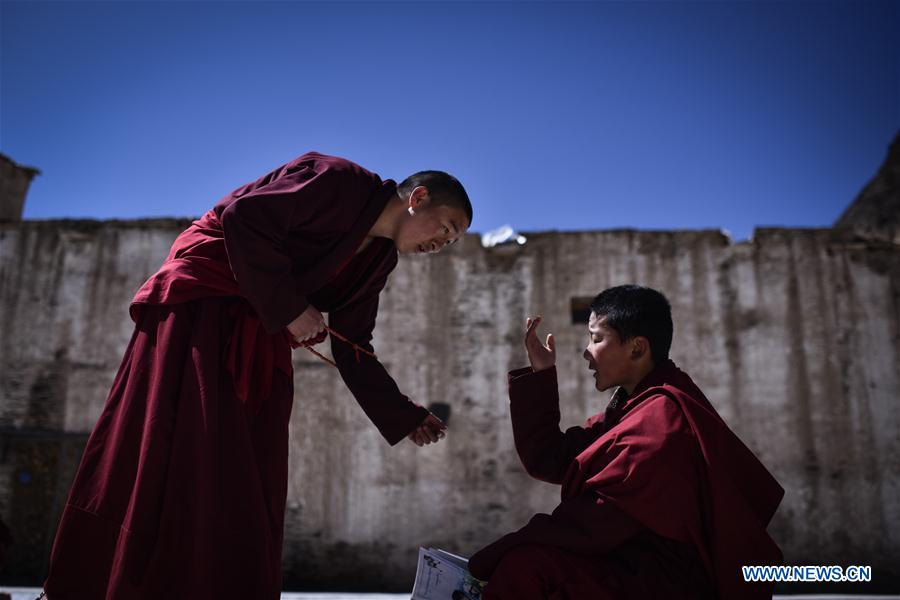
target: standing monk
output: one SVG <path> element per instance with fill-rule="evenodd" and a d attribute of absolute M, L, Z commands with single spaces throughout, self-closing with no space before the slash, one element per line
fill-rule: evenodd
<path fill-rule="evenodd" d="M 561 432 L 553 337 L 548 334 L 546 346 L 537 339 L 536 328 L 541 318 L 527 319 L 525 343 L 531 367 L 509 373 L 510 408 L 516 449 L 527 471 L 535 478 L 562 486 L 562 501 L 551 514 L 538 514 L 519 531 L 509 534 L 473 555 L 468 565 L 473 575 L 488 582 L 483 600 L 533 600 L 550 598 L 564 600 L 759 600 L 772 597 L 772 584 L 747 583 L 742 579 L 741 565 L 780 565 L 783 555 L 765 529 L 785 492 L 768 471 L 728 427 L 693 381 L 668 358 L 673 331 L 669 302 L 656 290 L 630 285 L 607 289 L 592 301 L 585 358 L 600 392 L 618 386 L 605 412 L 589 418 L 585 425 Z"/>
<path fill-rule="evenodd" d="M 277 599 L 282 588 L 281 555 L 287 483 L 288 427 L 293 397 L 291 346 L 315 344 L 326 337 L 322 312 L 329 313 L 329 327 L 363 350 L 332 336 L 332 352 L 340 374 L 368 417 L 392 446 L 407 437 L 420 446 L 444 437 L 444 423 L 402 394 L 381 363 L 369 353 L 380 293 L 400 254 L 435 253 L 464 234 L 472 220 L 472 209 L 464 188 L 454 177 L 439 171 L 418 172 L 397 185 L 344 159 L 310 152 L 229 194 L 177 238 L 163 266 L 137 292 L 130 311 L 136 327 L 102 413 L 91 435 L 65 507 L 55 541 L 45 591 L 49 600 Z"/>

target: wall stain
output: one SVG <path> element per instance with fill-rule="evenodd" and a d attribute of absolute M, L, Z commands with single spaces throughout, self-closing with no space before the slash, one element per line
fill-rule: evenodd
<path fill-rule="evenodd" d="M 802 487 L 810 496 L 803 516 L 811 523 L 819 522 L 823 518 L 821 502 L 822 493 L 820 487 L 821 461 L 817 453 L 812 416 L 811 389 L 805 350 L 806 338 L 797 272 L 797 263 L 793 241 L 787 243 L 788 257 L 788 278 L 785 302 L 787 308 L 784 326 L 787 335 L 788 355 L 790 363 L 785 397 L 790 399 L 787 409 L 793 412 L 793 419 L 796 429 L 796 438 L 801 450 L 802 468 L 800 472 L 804 480 Z M 813 528 L 808 531 L 813 544 L 825 544 L 821 532 Z"/>
<path fill-rule="evenodd" d="M 732 277 L 735 261 L 734 256 L 729 256 L 718 264 L 717 281 L 720 293 L 723 324 L 724 347 L 726 354 L 726 361 L 728 368 L 728 402 L 733 414 L 733 421 L 737 423 L 743 421 L 740 398 L 745 387 L 742 376 L 743 370 L 741 355 L 741 344 L 739 333 L 742 329 L 739 315 L 740 311 L 736 287 L 732 284 Z"/>
<path fill-rule="evenodd" d="M 872 414 L 868 386 L 870 378 L 866 372 L 866 363 L 855 359 L 864 354 L 864 346 L 869 341 L 863 338 L 861 325 L 866 316 L 857 312 L 866 310 L 859 297 L 850 265 L 852 261 L 850 256 L 845 255 L 841 260 L 843 287 L 847 299 L 846 303 L 847 311 L 841 321 L 842 352 L 841 361 L 841 392 L 845 399 L 843 405 L 854 408 L 846 413 L 849 418 L 856 417 L 853 440 L 858 446 L 860 455 L 866 458 L 853 465 L 862 475 L 863 482 L 872 487 L 872 491 L 862 495 L 867 506 L 863 512 L 872 520 L 873 531 L 886 531 L 890 522 L 884 511 L 881 462 L 882 456 L 875 439 L 874 422 L 878 417 Z M 885 552 L 885 539 L 876 535 L 871 544 L 881 552 Z"/>

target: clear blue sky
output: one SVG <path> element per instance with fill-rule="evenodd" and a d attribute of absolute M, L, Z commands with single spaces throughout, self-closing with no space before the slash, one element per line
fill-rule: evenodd
<path fill-rule="evenodd" d="M 744 240 L 757 225 L 829 226 L 877 170 L 900 123 L 900 3 L 865 1 L 819 2 L 260 2 L 0 1 L 0 151 L 43 172 L 31 185 L 25 218 L 87 217 L 108 218 L 199 215 L 232 189 L 309 149 L 345 156 L 386 177 L 400 179 L 416 169 L 444 169 L 461 178 L 475 204 L 474 231 L 484 231 L 508 222 L 520 230 L 725 228 Z"/>

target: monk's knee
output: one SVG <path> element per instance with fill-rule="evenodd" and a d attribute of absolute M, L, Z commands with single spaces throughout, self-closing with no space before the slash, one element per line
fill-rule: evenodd
<path fill-rule="evenodd" d="M 515 547 L 505 554 L 498 565 L 498 570 L 502 568 L 513 572 L 517 572 L 522 569 L 542 570 L 552 562 L 555 558 L 554 554 L 555 548 L 541 545 L 532 544 L 530 545 L 523 545 Z"/>
<path fill-rule="evenodd" d="M 554 588 L 557 570 L 555 548 L 541 545 L 524 545 L 513 548 L 503 556 L 493 574 L 483 596 L 484 600 L 520 600 L 543 599 L 548 597 L 548 591 Z"/>

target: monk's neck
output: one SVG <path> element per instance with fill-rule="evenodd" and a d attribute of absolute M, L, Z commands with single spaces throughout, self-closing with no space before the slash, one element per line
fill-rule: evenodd
<path fill-rule="evenodd" d="M 391 239 L 395 239 L 397 228 L 402 217 L 406 212 L 404 203 L 400 197 L 395 194 L 388 201 L 375 223 L 369 231 L 368 236 L 373 237 L 382 237 Z"/>
<path fill-rule="evenodd" d="M 622 383 L 621 387 L 625 389 L 629 397 L 631 397 L 636 389 L 640 386 L 641 382 L 655 369 L 655 364 L 651 361 L 638 367 L 632 375 L 628 379 L 628 381 Z"/>

